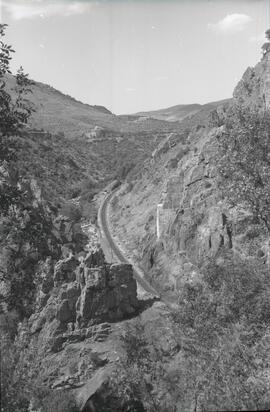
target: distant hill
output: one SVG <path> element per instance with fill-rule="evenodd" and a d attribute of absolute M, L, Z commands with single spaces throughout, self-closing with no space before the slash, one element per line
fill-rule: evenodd
<path fill-rule="evenodd" d="M 171 130 L 175 127 L 169 123 L 155 119 L 150 119 L 143 121 L 137 116 L 117 116 L 113 114 L 106 108 L 102 106 L 85 104 L 59 91 L 48 85 L 38 82 L 33 86 L 33 94 L 28 97 L 35 105 L 36 111 L 33 115 L 30 122 L 31 127 L 38 129 L 43 129 L 52 133 L 56 133 L 63 132 L 67 138 L 75 138 L 82 137 L 91 133 L 96 126 L 101 127 L 107 132 L 134 133 L 146 131 L 161 130 Z M 13 76 L 9 76 L 7 80 L 9 89 L 15 88 L 15 80 Z"/>
<path fill-rule="evenodd" d="M 28 169 L 32 175 L 39 176 L 40 184 L 54 198 L 58 194 L 65 197 L 80 192 L 77 185 L 89 179 L 96 181 L 99 187 L 119 175 L 123 177 L 123 173 L 133 165 L 139 169 L 143 161 L 148 158 L 156 147 L 172 132 L 180 136 L 182 132 L 196 124 L 206 122 L 208 115 L 213 108 L 222 102 L 212 103 L 205 105 L 180 105 L 154 112 L 134 115 L 115 115 L 103 106 L 85 104 L 43 83 L 36 82 L 32 89 L 33 93 L 27 97 L 34 103 L 35 111 L 29 121 L 29 138 L 22 147 L 21 157 L 26 160 L 22 163 L 22 169 Z M 12 90 L 15 86 L 15 80 L 13 76 L 8 76 L 7 85 L 12 95 Z M 31 130 L 43 130 L 46 134 L 31 133 Z M 67 178 L 69 185 L 64 184 Z M 50 132 L 51 136 L 47 136 L 46 132 Z"/>
<path fill-rule="evenodd" d="M 34 103 L 36 111 L 32 116 L 30 122 L 32 127 L 46 130 L 53 133 L 64 132 L 67 137 L 73 137 L 83 134 L 84 131 L 88 131 L 96 125 L 108 125 L 110 118 L 114 117 L 110 111 L 104 107 L 100 106 L 91 106 L 80 102 L 68 95 L 66 95 L 50 86 L 39 82 L 35 82 L 35 85 L 32 87 L 33 93 L 27 97 Z M 8 85 L 11 90 L 15 85 L 15 80 L 12 76 L 8 76 Z"/>
<path fill-rule="evenodd" d="M 98 187 L 104 186 L 108 181 L 124 174 L 133 165 L 140 166 L 145 159 L 150 155 L 156 146 L 170 132 L 180 130 L 180 123 L 175 123 L 154 119 L 142 119 L 138 116 L 116 116 L 103 106 L 85 104 L 45 84 L 37 82 L 32 87 L 32 93 L 27 96 L 34 103 L 35 111 L 29 120 L 24 140 L 19 138 L 21 166 L 22 171 L 38 179 L 40 185 L 51 199 L 60 196 L 68 197 L 80 193 L 81 183 L 86 190 L 92 186 L 91 180 L 96 182 Z M 6 81 L 8 89 L 13 96 L 16 84 L 14 76 L 8 76 Z"/>
<path fill-rule="evenodd" d="M 176 105 L 168 108 L 152 111 L 148 111 L 136 113 L 135 116 L 145 116 L 150 118 L 155 119 L 171 122 L 181 121 L 186 118 L 190 117 L 203 110 L 205 112 L 212 110 L 218 106 L 228 102 L 232 99 L 225 99 L 220 101 L 207 103 L 202 105 L 200 104 L 186 104 L 188 105 L 182 104 Z"/>

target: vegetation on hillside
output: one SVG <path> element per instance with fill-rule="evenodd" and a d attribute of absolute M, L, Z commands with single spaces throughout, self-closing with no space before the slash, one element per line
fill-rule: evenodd
<path fill-rule="evenodd" d="M 175 359 L 175 368 L 173 372 L 169 369 L 168 360 L 160 354 L 155 358 L 156 344 L 146 339 L 144 331 L 131 329 L 124 342 L 128 354 L 127 358 L 115 377 L 116 386 L 121 388 L 122 396 L 132 397 L 141 402 L 147 411 L 183 410 L 206 411 L 233 410 L 270 410 L 269 384 L 270 360 L 269 356 L 270 316 L 269 310 L 270 302 L 269 266 L 266 262 L 266 258 L 260 259 L 261 255 L 240 257 L 238 253 L 221 246 L 216 256 L 203 260 L 198 279 L 188 279 L 181 286 L 178 299 L 178 309 L 172 314 L 171 319 L 178 345 L 178 353 Z M 240 210 L 251 218 L 252 224 L 247 233 L 255 237 L 262 236 L 267 243 L 270 229 L 270 156 L 270 117 L 269 110 L 254 106 L 245 107 L 234 104 L 221 111 L 216 111 L 212 116 L 212 125 L 219 128 L 216 161 L 218 187 L 228 207 Z M 162 366 L 156 371 L 161 360 Z"/>
<path fill-rule="evenodd" d="M 1 24 L 0 27 L 0 102 L 0 122 L 1 144 L 3 144 L 3 137 L 11 135 L 20 132 L 23 125 L 26 124 L 31 114 L 34 110 L 31 103 L 25 96 L 32 91 L 30 87 L 33 83 L 23 71 L 22 66 L 18 71 L 16 76 L 15 99 L 12 99 L 11 95 L 6 89 L 6 85 L 5 76 L 10 73 L 9 64 L 12 58 L 11 56 L 14 51 L 11 45 L 6 44 L 4 41 L 6 24 Z"/>
<path fill-rule="evenodd" d="M 270 148 L 270 115 L 269 111 L 264 111 L 254 108 L 235 106 L 227 114 L 224 124 L 224 129 L 219 139 L 218 170 L 220 187 L 224 195 L 232 206 L 242 206 L 250 212 L 257 219 L 263 223 L 268 232 L 270 232 L 270 158 L 269 154 Z"/>
<path fill-rule="evenodd" d="M 184 284 L 179 296 L 178 307 L 170 316 L 170 326 L 173 330 L 175 342 L 170 358 L 164 353 L 159 342 L 147 334 L 139 320 L 127 329 L 122 338 L 122 343 L 127 355 L 121 360 L 115 372 L 111 377 L 111 391 L 117 399 L 121 399 L 121 405 L 136 403 L 138 410 L 133 404 L 128 411 L 170 412 L 182 410 L 210 411 L 231 410 L 268 410 L 270 406 L 269 385 L 268 377 L 269 373 L 270 293 L 270 283 L 267 268 L 261 263 L 251 260 L 241 260 L 228 251 L 222 250 L 216 258 L 206 261 L 202 270 L 202 276 L 199 282 L 193 283 L 188 281 Z M 104 407 L 104 411 L 111 410 Z"/>
<path fill-rule="evenodd" d="M 204 265 L 202 281 L 194 285 L 187 283 L 181 292 L 179 301 L 180 309 L 174 314 L 174 322 L 178 327 L 177 331 L 184 353 L 185 387 L 193 388 L 193 396 L 199 410 L 260 410 L 269 409 L 270 402 L 267 376 L 269 372 L 268 356 L 269 342 L 269 306 L 270 286 L 267 268 L 257 262 L 242 260 L 230 253 L 222 251 L 219 256 Z"/>
<path fill-rule="evenodd" d="M 125 350 L 125 356 L 117 361 L 116 371 L 111 375 L 106 395 L 96 394 L 99 411 L 140 412 L 176 412 L 180 410 L 208 411 L 270 409 L 269 381 L 270 365 L 269 349 L 270 329 L 270 289 L 269 268 L 259 259 L 248 257 L 244 259 L 221 247 L 216 257 L 203 261 L 197 280 L 186 279 L 179 293 L 177 310 L 167 315 L 168 323 L 173 329 L 174 344 L 164 350 L 151 334 L 147 334 L 139 319 L 127 328 L 121 339 L 122 346 Z M 7 315 L 6 328 L 1 336 L 2 366 L 1 382 L 2 408 L 8 412 L 28 412 L 31 404 L 43 412 L 77 412 L 77 407 L 70 393 L 61 390 L 52 392 L 47 383 L 41 380 L 41 356 L 34 344 L 35 340 L 23 322 L 32 313 L 35 299 L 37 266 L 48 257 L 57 259 L 60 254 L 59 240 L 53 233 L 53 219 L 57 209 L 43 199 L 33 177 L 50 183 L 51 191 L 44 188 L 52 197 L 65 196 L 89 201 L 105 181 L 101 173 L 87 178 L 88 153 L 98 147 L 95 141 L 84 154 L 73 141 L 66 149 L 66 139 L 62 134 L 54 135 L 43 133 L 42 143 L 38 132 L 30 134 L 24 129 L 34 108 L 26 97 L 31 91 L 31 83 L 20 68 L 16 78 L 15 99 L 6 88 L 5 77 L 9 72 L 12 48 L 3 41 L 6 25 L 0 25 L 0 154 L 0 242 L 1 254 L 0 279 L 8 288 L 1 296 L 3 312 L 15 313 L 15 322 Z M 233 106 L 223 117 L 215 116 L 216 126 L 223 128 L 218 141 L 217 167 L 219 188 L 231 207 L 243 208 L 264 226 L 265 234 L 270 235 L 270 114 L 258 109 Z M 145 151 L 150 151 L 153 141 L 145 142 L 146 135 L 137 138 L 133 134 L 118 148 L 117 143 L 104 140 L 97 158 L 92 152 L 92 160 L 98 166 L 103 154 L 103 171 L 117 170 L 116 177 L 123 181 L 133 168 L 140 168 L 133 156 L 134 147 L 141 150 L 140 161 L 146 156 Z M 169 164 L 172 169 L 189 148 L 185 146 Z M 81 218 L 80 209 L 69 210 L 77 222 Z M 113 153 L 121 154 L 121 160 L 113 159 L 107 149 L 113 146 Z M 66 184 L 67 174 L 71 173 L 69 190 Z M 18 335 L 16 327 L 18 319 L 22 322 Z M 127 147 L 132 140 L 132 148 Z"/>
<path fill-rule="evenodd" d="M 9 71 L 9 65 L 11 58 L 12 48 L 3 41 L 6 25 L 0 25 L 1 40 L 0 45 L 0 80 L 1 84 L 0 93 L 1 106 L 0 114 L 1 118 L 0 127 L 0 150 L 1 156 L 0 163 L 0 224 L 1 266 L 1 281 L 5 283 L 9 290 L 4 299 L 8 309 L 16 309 L 21 317 L 29 312 L 34 296 L 33 266 L 37 263 L 41 256 L 46 251 L 49 229 L 51 224 L 49 215 L 42 204 L 33 205 L 36 196 L 31 189 L 31 183 L 19 177 L 17 145 L 13 135 L 21 135 L 24 127 L 28 120 L 33 109 L 25 96 L 30 92 L 31 83 L 21 68 L 17 75 L 16 99 L 12 99 L 5 87 L 5 76 Z"/>
<path fill-rule="evenodd" d="M 0 320 L 1 332 L 0 336 L 1 352 L 1 411 L 11 412 L 29 412 L 30 401 L 36 397 L 39 390 L 39 384 L 36 380 L 39 369 L 36 349 L 29 346 L 29 335 L 17 330 L 18 323 L 32 314 L 36 291 L 35 276 L 39 262 L 50 256 L 54 258 L 58 257 L 60 252 L 59 241 L 52 232 L 53 220 L 56 211 L 41 199 L 39 188 L 36 184 L 20 167 L 22 163 L 19 141 L 24 144 L 24 134 L 25 126 L 33 110 L 32 106 L 27 97 L 32 83 L 20 68 L 16 77 L 15 97 L 10 95 L 6 88 L 5 75 L 10 72 L 9 65 L 13 51 L 11 46 L 6 44 L 3 39 L 5 35 L 6 25 L 0 25 L 0 155 L 0 291 L 1 305 Z M 43 390 L 47 392 L 46 407 L 42 405 L 43 411 L 47 410 L 47 403 L 54 411 L 76 411 L 74 404 L 70 398 L 65 395 L 51 396 L 50 390 L 45 385 Z M 39 406 L 41 406 L 41 400 L 45 397 L 43 393 L 39 398 Z"/>

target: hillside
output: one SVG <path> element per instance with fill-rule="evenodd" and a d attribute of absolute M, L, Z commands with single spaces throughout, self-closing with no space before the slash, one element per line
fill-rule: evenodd
<path fill-rule="evenodd" d="M 145 121 L 140 120 L 138 116 L 117 116 L 111 113 L 108 109 L 98 106 L 93 106 L 82 103 L 69 96 L 64 94 L 50 86 L 39 82 L 36 82 L 32 89 L 33 93 L 29 98 L 34 104 L 36 111 L 31 118 L 30 125 L 35 128 L 43 129 L 52 133 L 62 132 L 69 138 L 75 138 L 87 136 L 96 127 L 101 127 L 108 133 L 136 133 L 161 130 L 169 130 L 178 126 L 162 121 L 158 121 L 155 119 L 149 119 Z M 10 91 L 15 85 L 14 77 L 8 76 L 8 87 Z"/>
<path fill-rule="evenodd" d="M 35 84 L 31 98 L 36 107 L 36 113 L 23 133 L 1 134 L 0 181 L 1 212 L 0 217 L 0 311 L 3 403 L 6 412 L 27 412 L 32 409 L 47 412 L 192 412 L 234 410 L 269 410 L 270 334 L 270 248 L 269 244 L 270 222 L 270 92 L 270 51 L 255 68 L 249 68 L 235 89 L 233 100 L 173 109 L 178 121 L 165 121 L 138 115 L 115 116 L 103 107 L 85 105 L 43 84 Z M 147 278 L 136 283 L 134 274 Z M 82 212 L 84 201 L 92 206 Z M 122 257 L 118 262 L 114 256 L 118 250 Z M 108 234 L 117 248 L 112 249 Z M 100 227 L 96 225 L 97 208 Z M 10 90 L 14 79 L 9 78 Z M 15 157 L 8 156 L 15 149 Z"/>
<path fill-rule="evenodd" d="M 115 233 L 125 244 L 126 249 L 135 255 L 136 259 L 146 271 L 149 277 L 161 290 L 173 297 L 181 290 L 182 284 L 192 273 L 195 279 L 206 259 L 215 257 L 223 246 L 234 249 L 245 259 L 258 253 L 265 257 L 267 247 L 263 227 L 258 235 L 249 240 L 248 233 L 252 230 L 251 216 L 249 211 L 239 211 L 240 206 L 234 208 L 228 205 L 218 185 L 219 142 L 224 132 L 224 122 L 235 121 L 237 109 L 233 112 L 233 107 L 253 108 L 263 112 L 269 105 L 269 81 L 270 59 L 268 53 L 255 68 L 249 68 L 235 89 L 233 100 L 223 100 L 223 104 L 213 103 L 204 106 L 198 111 L 182 120 L 183 133 L 173 133 L 159 144 L 152 154 L 150 159 L 145 161 L 142 168 L 131 171 L 124 186 L 113 202 L 111 213 Z M 161 204 L 160 217 L 161 236 L 158 240 L 156 230 L 157 208 Z M 209 117 L 211 107 L 219 120 L 215 126 Z"/>
<path fill-rule="evenodd" d="M 180 305 L 174 317 L 181 339 L 181 348 L 174 360 L 176 380 L 179 386 L 186 384 L 178 410 L 194 410 L 194 398 L 198 399 L 197 410 L 257 410 L 269 408 L 269 397 L 258 395 L 266 392 L 264 376 L 269 374 L 269 364 L 261 361 L 270 344 L 266 342 L 270 326 L 264 308 L 269 306 L 270 286 L 267 274 L 269 267 L 269 158 L 270 136 L 269 89 L 270 53 L 266 53 L 255 68 L 249 68 L 235 89 L 233 101 L 217 108 L 215 114 L 216 122 L 210 121 L 201 114 L 197 126 L 195 114 L 191 123 L 186 119 L 181 124 L 190 124 L 185 133 L 171 136 L 160 144 L 140 170 L 131 172 L 111 203 L 110 219 L 114 236 L 126 251 L 141 268 L 148 279 L 161 295 Z M 159 219 L 159 233 L 156 225 Z"/>
<path fill-rule="evenodd" d="M 36 178 L 49 197 L 56 198 L 60 196 L 67 198 L 78 195 L 88 189 L 94 193 L 116 177 L 122 178 L 128 169 L 135 167 L 139 169 L 143 161 L 149 157 L 155 148 L 172 133 L 180 134 L 184 133 L 194 125 L 203 124 L 213 109 L 218 106 L 220 102 L 203 105 L 179 105 L 174 108 L 176 121 L 153 118 L 136 115 L 122 115 L 116 116 L 104 107 L 84 104 L 67 95 L 47 85 L 37 82 L 32 88 L 33 93 L 28 96 L 35 109 L 28 123 L 29 132 L 24 141 L 20 141 L 21 158 L 25 158 L 25 165 L 22 161 L 22 170 L 31 171 L 31 176 Z M 8 88 L 12 93 L 15 86 L 15 79 L 11 76 L 7 76 L 7 83 Z M 91 181 L 96 183 L 98 189 L 92 187 Z M 186 115 L 183 123 L 177 120 Z M 70 183 L 68 186 L 63 183 L 68 179 Z M 42 129 L 44 133 L 38 133 Z M 47 179 L 42 178 L 47 175 Z"/>
<path fill-rule="evenodd" d="M 172 122 L 181 121 L 186 118 L 194 115 L 200 112 L 204 113 L 204 115 L 212 110 L 216 109 L 219 106 L 227 103 L 232 99 L 226 99 L 216 102 L 212 102 L 205 104 L 192 104 L 182 105 L 184 104 L 176 105 L 168 108 L 152 111 L 148 111 L 136 113 L 137 116 L 145 116 L 154 119 L 162 120 Z"/>
<path fill-rule="evenodd" d="M 91 181 L 97 182 L 97 187 L 101 188 L 116 177 L 121 178 L 126 169 L 140 164 L 149 156 L 156 145 L 172 131 L 181 129 L 179 123 L 172 123 L 151 119 L 144 121 L 135 116 L 127 117 L 114 115 L 104 107 L 87 105 L 77 101 L 73 98 L 62 93 L 47 85 L 36 82 L 32 88 L 32 94 L 28 97 L 35 109 L 27 126 L 29 131 L 24 140 L 19 139 L 20 153 L 20 158 L 25 160 L 22 164 L 22 170 L 28 170 L 32 176 L 38 179 L 40 185 L 45 188 L 49 196 L 54 198 L 58 195 L 68 197 L 80 194 L 80 185 L 91 188 Z M 15 79 L 11 76 L 7 76 L 7 88 L 12 94 L 15 86 Z M 69 185 L 64 184 L 68 179 Z"/>

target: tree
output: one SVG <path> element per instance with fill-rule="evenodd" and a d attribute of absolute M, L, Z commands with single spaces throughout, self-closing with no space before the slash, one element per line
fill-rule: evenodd
<path fill-rule="evenodd" d="M 270 42 L 267 42 L 263 44 L 262 49 L 263 55 L 265 55 L 268 51 L 269 53 L 270 47 Z"/>
<path fill-rule="evenodd" d="M 265 33 L 265 34 L 267 41 L 267 42 L 263 44 L 262 49 L 263 55 L 265 55 L 268 51 L 269 53 L 270 47 L 270 42 L 269 44 L 270 38 L 270 29 L 268 29 Z"/>
<path fill-rule="evenodd" d="M 26 143 L 20 136 L 33 110 L 31 102 L 25 97 L 31 90 L 32 83 L 21 67 L 18 71 L 16 77 L 16 84 L 13 95 L 8 89 L 7 80 L 11 73 L 10 68 L 11 55 L 14 51 L 11 46 L 4 42 L 6 24 L 0 24 L 0 157 L 0 262 L 0 278 L 8 287 L 9 292 L 5 296 L 5 303 L 8 310 L 16 309 L 22 317 L 30 314 L 32 309 L 31 305 L 34 301 L 35 291 L 36 286 L 34 282 L 35 269 L 38 261 L 59 250 L 51 230 L 52 224 L 52 213 L 48 207 L 43 207 L 42 202 L 38 203 L 34 201 L 34 191 L 29 181 L 20 177 L 17 155 L 19 145 Z"/>
<path fill-rule="evenodd" d="M 178 337 L 182 352 L 181 363 L 178 367 L 179 381 L 178 385 L 179 393 L 183 392 L 183 399 L 193 399 L 194 410 L 206 411 L 231 410 L 268 410 L 270 402 L 267 379 L 269 367 L 267 361 L 266 351 L 269 351 L 269 340 L 266 344 L 269 334 L 269 297 L 270 285 L 268 271 L 264 265 L 254 260 L 243 260 L 236 256 L 230 251 L 219 251 L 218 259 L 214 258 L 209 259 L 201 269 L 202 277 L 198 283 L 187 283 L 182 285 L 179 297 L 179 306 L 171 315 L 174 323 L 175 333 Z M 183 407 L 181 410 L 191 409 Z"/>
<path fill-rule="evenodd" d="M 11 75 L 10 64 L 14 51 L 11 46 L 4 42 L 5 32 L 8 24 L 0 24 L 0 163 L 0 200 L 1 208 L 0 212 L 6 214 L 12 202 L 18 203 L 21 199 L 22 194 L 17 184 L 18 172 L 14 163 L 16 160 L 16 142 L 12 136 L 19 135 L 34 110 L 33 105 L 25 96 L 32 92 L 31 87 L 34 83 L 30 80 L 21 67 L 15 76 L 16 80 L 15 94 L 13 97 L 8 90 L 6 82 L 7 76 Z"/>
<path fill-rule="evenodd" d="M 6 145 L 6 141 L 3 137 L 19 133 L 21 129 L 27 122 L 27 121 L 34 109 L 33 106 L 29 100 L 25 98 L 25 95 L 31 92 L 30 86 L 34 84 L 23 71 L 22 66 L 18 71 L 16 77 L 16 86 L 15 90 L 16 94 L 15 100 L 7 90 L 6 85 L 6 77 L 11 74 L 10 67 L 11 56 L 14 51 L 11 45 L 9 45 L 4 42 L 5 32 L 7 25 L 5 24 L 0 24 L 0 129 L 1 143 Z"/>
<path fill-rule="evenodd" d="M 218 140 L 219 146 L 219 151 L 217 156 L 217 160 L 219 176 L 219 186 L 224 196 L 232 206 L 237 206 L 241 205 L 251 212 L 255 219 L 261 221 L 269 233 L 270 231 L 270 123 L 270 115 L 269 111 L 262 111 L 257 108 L 253 108 L 238 106 L 234 106 L 227 114 L 225 121 L 224 129 Z"/>

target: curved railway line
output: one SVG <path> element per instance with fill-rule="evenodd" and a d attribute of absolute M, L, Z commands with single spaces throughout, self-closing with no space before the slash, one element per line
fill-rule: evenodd
<path fill-rule="evenodd" d="M 101 228 L 108 243 L 114 254 L 117 258 L 120 263 L 126 263 L 131 264 L 128 258 L 126 258 L 116 243 L 113 237 L 110 232 L 108 222 L 108 209 L 110 202 L 115 194 L 120 188 L 116 188 L 109 194 L 105 198 L 100 207 L 99 214 L 99 220 Z M 133 267 L 133 271 L 134 277 L 138 283 L 142 286 L 145 291 L 153 295 L 154 298 L 158 298 L 160 300 L 172 309 L 176 305 L 174 305 L 165 298 L 160 296 L 160 293 L 152 286 L 150 284 L 146 279 L 142 277 L 137 269 Z"/>

